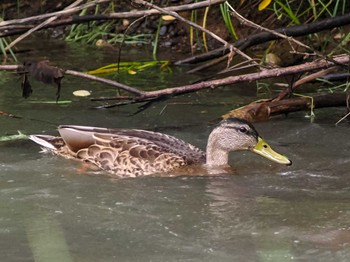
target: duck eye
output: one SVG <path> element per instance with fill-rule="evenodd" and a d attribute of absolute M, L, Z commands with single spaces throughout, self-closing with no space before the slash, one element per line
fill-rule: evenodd
<path fill-rule="evenodd" d="M 248 131 L 246 127 L 240 127 L 239 130 L 241 133 L 247 133 L 247 131 Z"/>

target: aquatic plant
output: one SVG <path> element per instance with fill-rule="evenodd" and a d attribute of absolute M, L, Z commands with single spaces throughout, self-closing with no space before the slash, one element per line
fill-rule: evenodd
<path fill-rule="evenodd" d="M 225 25 L 227 29 L 230 34 L 234 39 L 234 40 L 238 40 L 239 37 L 238 37 L 237 33 L 236 33 L 232 23 L 230 15 L 230 11 L 228 7 L 229 6 L 225 4 L 221 4 L 220 7 L 221 14 L 223 18 Z"/>
<path fill-rule="evenodd" d="M 269 10 L 273 10 L 277 18 L 278 19 L 287 18 L 291 21 L 290 24 L 301 24 L 301 18 L 305 22 L 311 19 L 315 21 L 323 15 L 326 14 L 327 16 L 334 17 L 338 15 L 342 15 L 346 14 L 347 6 L 347 0 L 326 1 L 322 0 L 293 1 L 283 0 L 264 0 L 260 2 L 258 9 L 261 11 L 266 9 Z M 271 4 L 272 2 L 272 7 L 268 8 Z"/>
<path fill-rule="evenodd" d="M 6 59 L 8 56 L 6 48 L 8 45 L 8 43 L 6 39 L 4 38 L 0 38 L 0 48 L 1 52 Z M 17 59 L 15 54 L 12 49 L 11 47 L 9 50 L 8 48 L 8 51 L 15 62 L 17 62 Z"/>
<path fill-rule="evenodd" d="M 95 75 L 102 75 L 120 72 L 127 72 L 130 74 L 134 74 L 138 71 L 141 71 L 151 67 L 159 66 L 161 70 L 165 69 L 169 72 L 171 72 L 171 69 L 167 66 L 169 65 L 169 61 L 163 60 L 161 61 L 150 61 L 142 62 L 138 61 L 126 62 L 113 63 L 93 70 L 87 72 L 88 74 Z"/>
<path fill-rule="evenodd" d="M 115 25 L 115 20 L 110 21 L 106 22 L 93 21 L 88 23 L 76 24 L 72 25 L 68 34 L 65 39 L 67 41 L 77 42 L 81 42 L 87 44 L 96 44 L 99 40 L 103 39 L 106 43 L 111 44 L 119 43 L 134 44 L 141 44 L 150 43 L 151 37 L 153 37 L 149 34 L 140 34 L 128 35 L 121 33 L 114 33 Z M 114 7 L 113 0 L 110 4 L 106 9 L 102 11 L 100 10 L 100 6 L 96 4 L 94 15 L 108 12 L 113 11 Z M 79 16 L 83 16 L 87 14 L 87 8 L 80 12 Z"/>

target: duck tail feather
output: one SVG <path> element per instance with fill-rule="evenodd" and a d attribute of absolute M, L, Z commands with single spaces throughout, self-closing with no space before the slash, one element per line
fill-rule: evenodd
<path fill-rule="evenodd" d="M 31 135 L 30 134 L 29 139 L 45 148 L 56 151 L 58 149 L 51 143 L 49 141 L 55 138 L 55 137 L 47 135 Z"/>

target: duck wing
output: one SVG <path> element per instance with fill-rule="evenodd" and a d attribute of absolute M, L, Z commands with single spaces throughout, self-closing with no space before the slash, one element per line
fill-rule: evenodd
<path fill-rule="evenodd" d="M 104 136 L 106 139 L 109 135 L 110 139 L 120 137 L 123 142 L 123 140 L 128 141 L 132 139 L 137 140 L 133 142 L 153 144 L 158 146 L 162 152 L 173 153 L 183 157 L 187 164 L 205 163 L 205 153 L 198 148 L 180 139 L 166 134 L 144 130 L 132 129 L 101 128 L 97 127 L 79 126 L 60 126 L 58 129 L 61 136 L 71 150 L 75 152 L 94 143 L 96 138 Z"/>
<path fill-rule="evenodd" d="M 61 126 L 58 128 L 61 137 L 41 136 L 32 136 L 32 140 L 47 148 L 57 154 L 63 155 L 68 153 L 71 157 L 92 163 L 101 168 L 115 175 L 122 176 L 131 176 L 148 175 L 163 172 L 168 172 L 179 167 L 186 165 L 205 162 L 205 153 L 192 145 L 187 143 L 182 140 L 165 134 L 142 130 L 113 129 L 82 126 Z"/>

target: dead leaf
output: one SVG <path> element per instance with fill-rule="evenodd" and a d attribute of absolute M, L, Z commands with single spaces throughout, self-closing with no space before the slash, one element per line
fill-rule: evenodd
<path fill-rule="evenodd" d="M 53 66 L 50 65 L 48 60 L 44 60 L 42 61 L 26 61 L 23 63 L 24 73 L 25 75 L 28 74 L 38 81 L 40 81 L 46 84 L 57 85 L 56 100 L 57 102 L 60 96 L 61 82 L 61 81 L 64 76 L 64 71 L 61 69 L 57 67 Z"/>

